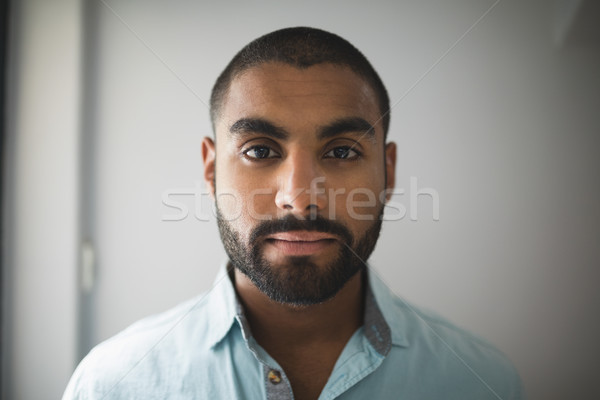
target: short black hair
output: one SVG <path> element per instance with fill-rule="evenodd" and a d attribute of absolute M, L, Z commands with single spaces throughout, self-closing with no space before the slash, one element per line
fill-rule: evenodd
<path fill-rule="evenodd" d="M 339 36 L 323 30 L 307 27 L 295 27 L 274 31 L 258 38 L 248 44 L 236 54 L 218 78 L 212 90 L 210 102 L 210 113 L 213 130 L 227 92 L 233 79 L 247 69 L 268 62 L 281 62 L 303 70 L 317 64 L 328 63 L 347 67 L 368 82 L 376 94 L 380 111 L 384 137 L 387 136 L 390 120 L 390 110 L 388 93 L 380 77 L 364 55 L 359 50 L 346 40 Z"/>

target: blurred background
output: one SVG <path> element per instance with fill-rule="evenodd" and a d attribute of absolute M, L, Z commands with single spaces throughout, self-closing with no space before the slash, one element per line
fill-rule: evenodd
<path fill-rule="evenodd" d="M 233 55 L 250 40 L 278 28 L 303 25 L 329 30 L 349 40 L 368 57 L 386 83 L 392 102 L 390 139 L 398 143 L 397 187 L 406 191 L 394 200 L 406 208 L 406 216 L 384 223 L 382 236 L 369 263 L 400 297 L 438 313 L 498 346 L 517 365 L 529 399 L 599 399 L 600 306 L 600 179 L 600 3 L 593 0 L 307 1 L 224 2 L 136 0 L 6 0 L 4 100 L 2 135 L 2 397 L 9 399 L 59 399 L 75 366 L 91 347 L 146 315 L 163 311 L 209 288 L 224 257 L 209 199 L 202 195 L 201 138 L 212 134 L 207 105 L 212 84 Z M 439 197 L 439 221 L 434 214 L 433 189 Z"/>

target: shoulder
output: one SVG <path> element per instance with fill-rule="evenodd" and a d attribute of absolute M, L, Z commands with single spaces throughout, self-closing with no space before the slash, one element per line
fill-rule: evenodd
<path fill-rule="evenodd" d="M 145 318 L 135 323 L 118 334 L 94 347 L 78 366 L 73 375 L 64 394 L 63 399 L 123 398 L 128 396 L 120 389 L 131 385 L 120 385 L 125 380 L 133 382 L 159 382 L 158 375 L 177 367 L 174 361 L 185 363 L 185 359 L 191 357 L 189 348 L 195 348 L 197 352 L 201 352 L 203 347 L 198 345 L 207 334 L 208 320 L 210 316 L 207 307 L 208 298 L 204 294 L 185 302 L 165 312 Z M 193 340 L 197 346 L 192 347 L 188 345 Z M 119 395 L 114 389 L 119 385 Z M 111 392 L 115 392 L 115 396 L 111 397 Z"/>
<path fill-rule="evenodd" d="M 402 323 L 407 344 L 406 351 L 416 359 L 412 361 L 421 368 L 420 373 L 436 376 L 437 382 L 450 388 L 455 386 L 464 396 L 468 395 L 471 388 L 496 395 L 504 399 L 519 399 L 523 398 L 521 382 L 518 372 L 506 355 L 493 345 L 476 335 L 458 326 L 433 312 L 419 308 L 395 296 L 393 303 L 396 316 Z"/>

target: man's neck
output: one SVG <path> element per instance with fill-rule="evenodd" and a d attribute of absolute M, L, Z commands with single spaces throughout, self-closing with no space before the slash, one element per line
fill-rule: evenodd
<path fill-rule="evenodd" d="M 234 281 L 236 290 L 244 307 L 246 315 L 254 338 L 264 347 L 292 345 L 296 347 L 310 346 L 320 343 L 343 342 L 343 345 L 362 324 L 364 305 L 364 280 L 361 272 L 355 274 L 333 298 L 323 303 L 306 306 L 296 306 L 279 303 L 272 300 L 258 289 L 247 277 L 236 269 L 234 273 Z M 267 342 L 272 346 L 264 346 Z"/>
<path fill-rule="evenodd" d="M 290 381 L 295 398 L 301 400 L 318 398 L 330 375 L 337 360 L 350 338 L 363 322 L 364 298 L 364 278 L 361 272 L 355 274 L 333 298 L 321 304 L 306 306 L 293 306 L 275 302 L 263 293 L 244 275 L 236 269 L 234 278 L 236 290 L 244 307 L 253 337 L 282 367 Z"/>

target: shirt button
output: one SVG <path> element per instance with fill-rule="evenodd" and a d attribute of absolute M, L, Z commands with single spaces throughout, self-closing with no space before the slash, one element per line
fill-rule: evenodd
<path fill-rule="evenodd" d="M 279 371 L 271 369 L 268 373 L 268 378 L 271 383 L 277 385 L 275 384 L 279 384 L 281 381 L 281 374 Z"/>

